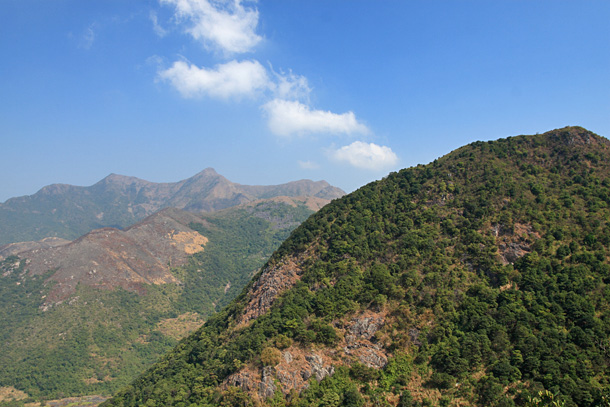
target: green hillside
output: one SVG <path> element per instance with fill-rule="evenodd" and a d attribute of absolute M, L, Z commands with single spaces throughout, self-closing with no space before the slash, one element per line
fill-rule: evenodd
<path fill-rule="evenodd" d="M 136 291 L 98 289 L 80 284 L 72 298 L 45 311 L 41 308 L 44 296 L 51 287 L 43 282 L 55 271 L 51 270 L 45 275 L 31 276 L 26 273 L 26 261 L 15 256 L 6 258 L 0 265 L 0 382 L 0 388 L 13 386 L 38 400 L 88 394 L 110 395 L 130 382 L 158 358 L 176 345 L 179 339 L 198 328 L 208 316 L 235 297 L 258 269 L 295 227 L 314 212 L 305 205 L 270 201 L 264 201 L 246 206 L 200 215 L 201 222 L 190 225 L 208 239 L 204 250 L 191 256 L 186 266 L 171 269 L 181 284 L 148 285 Z"/>
<path fill-rule="evenodd" d="M 238 298 L 106 404 L 110 406 L 484 406 L 549 405 L 532 399 L 545 389 L 551 392 L 556 406 L 607 406 L 610 387 L 610 142 L 581 128 L 571 127 L 545 133 L 470 144 L 430 163 L 394 173 L 329 204 L 295 230 Z"/>

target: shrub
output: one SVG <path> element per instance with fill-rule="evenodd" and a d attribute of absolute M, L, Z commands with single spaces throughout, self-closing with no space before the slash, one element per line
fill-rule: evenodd
<path fill-rule="evenodd" d="M 282 355 L 280 350 L 276 348 L 272 347 L 267 347 L 262 350 L 260 357 L 261 361 L 264 366 L 275 366 L 280 363 Z"/>

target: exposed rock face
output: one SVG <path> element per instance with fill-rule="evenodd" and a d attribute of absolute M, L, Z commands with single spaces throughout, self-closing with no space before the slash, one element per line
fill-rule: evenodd
<path fill-rule="evenodd" d="M 387 354 L 380 345 L 374 342 L 374 335 L 384 324 L 384 320 L 383 316 L 362 316 L 353 319 L 347 329 L 345 336 L 346 345 L 344 349 L 346 355 L 353 355 L 363 364 L 369 367 L 382 368 L 387 364 Z"/>
<path fill-rule="evenodd" d="M 277 366 L 260 368 L 250 365 L 230 376 L 225 382 L 225 386 L 236 386 L 251 394 L 263 398 L 272 397 L 276 391 L 280 391 L 286 395 L 293 391 L 300 392 L 309 387 L 309 380 L 321 381 L 326 377 L 334 374 L 337 366 L 350 365 L 356 361 L 367 366 L 379 369 L 386 366 L 390 355 L 376 340 L 375 335 L 385 324 L 385 314 L 366 311 L 354 317 L 341 328 L 336 328 L 345 339 L 339 343 L 337 348 L 304 348 L 294 345 L 282 351 L 282 356 Z"/>
<path fill-rule="evenodd" d="M 295 347 L 291 347 L 283 352 L 281 362 L 275 367 L 267 366 L 260 369 L 248 367 L 232 375 L 225 381 L 225 385 L 238 387 L 251 394 L 255 394 L 262 398 L 272 397 L 277 390 L 287 394 L 292 390 L 300 392 L 309 386 L 308 381 L 312 378 L 320 382 L 324 377 L 334 374 L 335 370 L 332 358 L 322 352 L 316 352 Z M 279 384 L 279 389 L 276 385 L 276 379 Z"/>
<path fill-rule="evenodd" d="M 362 317 L 364 318 L 357 319 L 357 318 L 352 321 L 352 325 L 347 329 L 351 335 L 346 336 L 346 339 L 350 337 L 352 341 L 358 338 L 370 340 L 377 331 L 383 326 L 384 320 L 382 317 Z"/>
<path fill-rule="evenodd" d="M 581 127 L 573 126 L 560 129 L 554 131 L 555 134 L 550 137 L 553 139 L 558 139 L 568 146 L 577 146 L 590 145 L 599 146 L 603 145 L 607 146 L 610 145 L 610 140 L 601 137 L 597 137 L 587 130 Z"/>
<path fill-rule="evenodd" d="M 312 376 L 318 381 L 321 381 L 325 377 L 334 374 L 334 366 L 329 366 L 325 367 L 323 358 L 318 355 L 314 354 L 310 354 L 305 357 L 306 361 L 310 363 L 311 369 L 309 372 L 305 371 L 307 377 L 304 377 L 305 380 Z"/>
<path fill-rule="evenodd" d="M 534 231 L 532 226 L 518 223 L 516 223 L 510 227 L 496 224 L 492 225 L 492 233 L 496 238 L 500 260 L 504 264 L 512 264 L 519 258 L 525 255 L 531 251 L 531 246 L 535 240 L 539 239 L 540 235 Z"/>
<path fill-rule="evenodd" d="M 521 244 L 510 242 L 505 244 L 501 243 L 498 248 L 501 254 L 502 262 L 505 264 L 511 264 L 515 262 L 519 258 L 530 252 L 530 246 L 525 244 Z"/>
<path fill-rule="evenodd" d="M 256 280 L 249 293 L 249 302 L 238 324 L 243 325 L 263 314 L 268 310 L 279 295 L 288 289 L 294 286 L 301 277 L 303 271 L 301 267 L 301 259 L 309 254 L 305 253 L 298 257 L 288 256 L 282 259 L 280 263 L 274 264 L 264 269 L 260 277 Z"/>
<path fill-rule="evenodd" d="M 259 396 L 262 398 L 266 398 L 271 397 L 275 394 L 276 388 L 274 381 L 274 369 L 269 366 L 265 366 L 262 371 L 262 378 L 259 387 Z"/>
<path fill-rule="evenodd" d="M 232 375 L 228 378 L 226 384 L 231 386 L 240 388 L 246 392 L 252 392 L 255 388 L 257 382 L 255 380 L 256 374 L 252 374 L 251 372 L 247 371 L 240 371 L 240 372 Z"/>

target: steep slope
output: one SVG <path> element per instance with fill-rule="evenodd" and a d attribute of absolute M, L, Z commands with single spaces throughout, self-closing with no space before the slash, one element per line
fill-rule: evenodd
<path fill-rule="evenodd" d="M 295 227 L 314 212 L 310 207 L 327 202 L 313 197 L 277 197 L 270 200 L 262 200 L 212 213 L 194 214 L 171 208 L 167 208 L 124 230 L 105 228 L 93 231 L 72 242 L 49 242 L 8 245 L 5 249 L 7 258 L 0 258 L 0 374 L 0 390 L 12 386 L 35 397 L 45 399 L 86 394 L 108 395 L 127 383 L 185 336 L 200 326 L 209 315 L 235 297 L 258 269 Z"/>
<path fill-rule="evenodd" d="M 221 405 L 360 406 L 505 406 L 522 405 L 544 388 L 556 394 L 555 400 L 567 406 L 598 406 L 606 403 L 610 382 L 610 142 L 582 128 L 570 127 L 545 133 L 470 144 L 424 166 L 402 170 L 327 205 L 293 232 L 237 299 L 105 405 L 110 406 L 216 406 Z"/>
<path fill-rule="evenodd" d="M 345 193 L 323 181 L 316 182 L 304 180 L 273 186 L 250 186 L 233 183 L 217 173 L 212 168 L 208 168 L 188 179 L 173 183 L 154 183 L 136 178 L 112 174 L 92 186 L 84 187 L 60 184 L 46 186 L 34 195 L 9 199 L 0 205 L 0 244 L 36 240 L 48 237 L 60 237 L 68 239 L 74 239 L 94 229 L 105 227 L 123 228 L 135 223 L 165 207 L 173 207 L 191 212 L 206 212 L 227 208 L 259 199 L 277 196 L 312 196 L 330 200 L 341 196 Z"/>

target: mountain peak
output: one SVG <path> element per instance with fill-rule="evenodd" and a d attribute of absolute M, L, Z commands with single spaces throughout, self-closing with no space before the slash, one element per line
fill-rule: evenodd
<path fill-rule="evenodd" d="M 112 173 L 107 176 L 98 182 L 97 184 L 105 184 L 120 185 L 124 185 L 131 184 L 135 182 L 149 182 L 133 176 L 128 176 Z"/>
<path fill-rule="evenodd" d="M 206 176 L 216 176 L 220 175 L 215 171 L 215 169 L 211 167 L 208 167 L 206 168 L 193 176 L 193 177 Z"/>
<path fill-rule="evenodd" d="M 568 146 L 605 145 L 610 145 L 610 140 L 600 136 L 584 128 L 577 126 L 568 126 L 563 128 L 552 130 L 543 134 L 545 136 L 551 140 L 556 141 Z"/>

